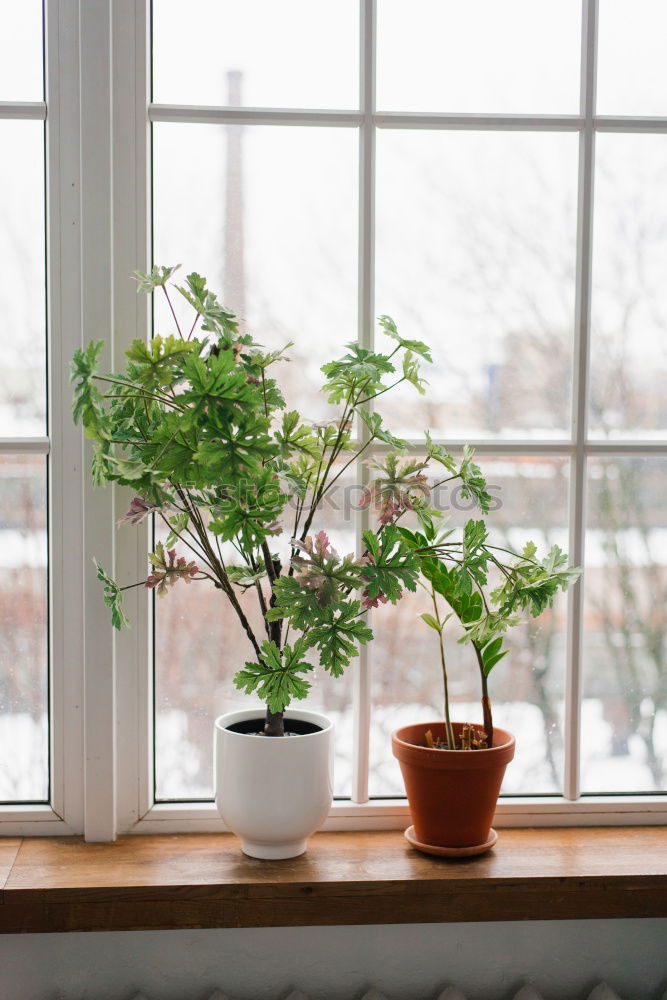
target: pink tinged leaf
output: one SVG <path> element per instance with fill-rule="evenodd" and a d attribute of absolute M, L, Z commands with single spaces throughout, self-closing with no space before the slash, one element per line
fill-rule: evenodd
<path fill-rule="evenodd" d="M 136 495 L 132 500 L 129 508 L 126 514 L 119 518 L 116 522 L 117 527 L 123 524 L 128 523 L 135 525 L 140 523 L 152 512 L 160 509 L 159 505 L 148 502 Z"/>
<path fill-rule="evenodd" d="M 362 599 L 362 607 L 367 610 L 371 608 L 378 608 L 378 597 L 374 598 L 371 598 L 367 589 L 363 592 Z"/>
<path fill-rule="evenodd" d="M 383 592 L 380 590 L 375 598 L 371 598 L 367 589 L 363 592 L 362 599 L 362 605 L 365 609 L 374 608 L 378 608 L 379 603 L 385 604 L 389 601 Z"/>
<path fill-rule="evenodd" d="M 170 564 L 173 566 L 176 555 L 176 551 L 175 549 L 171 549 L 167 551 L 168 558 L 169 556 Z"/>
<path fill-rule="evenodd" d="M 363 509 L 371 502 L 373 495 L 372 491 L 368 488 L 365 488 L 363 491 L 358 504 L 359 508 Z"/>
<path fill-rule="evenodd" d="M 400 511 L 400 506 L 393 501 L 388 501 L 382 508 L 379 516 L 379 520 L 382 525 L 386 525 L 392 522 L 394 518 Z"/>
<path fill-rule="evenodd" d="M 316 551 L 320 556 L 324 556 L 329 545 L 330 544 L 328 535 L 323 531 L 319 531 L 316 536 Z"/>

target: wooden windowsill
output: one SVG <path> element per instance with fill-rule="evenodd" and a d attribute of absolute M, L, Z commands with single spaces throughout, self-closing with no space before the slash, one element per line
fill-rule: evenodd
<path fill-rule="evenodd" d="M 0 933 L 27 932 L 282 926 L 667 916 L 667 832 L 657 827 L 502 829 L 496 849 L 479 858 L 450 860 L 430 858 L 411 849 L 399 832 L 321 833 L 311 839 L 308 852 L 300 858 L 279 862 L 262 862 L 242 856 L 237 838 L 224 834 L 202 834 L 123 837 L 113 844 L 87 844 L 78 838 L 33 838 L 0 840 Z"/>

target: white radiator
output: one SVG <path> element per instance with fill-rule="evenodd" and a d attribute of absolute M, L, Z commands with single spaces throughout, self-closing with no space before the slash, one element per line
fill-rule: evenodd
<path fill-rule="evenodd" d="M 631 996 L 621 997 L 605 983 L 599 983 L 588 996 L 588 1000 L 633 1000 Z M 521 988 L 515 995 L 513 1000 L 570 1000 L 565 997 L 544 996 L 532 987 L 528 985 Z M 433 1000 L 468 1000 L 465 994 L 455 987 L 449 986 L 439 993 Z M 386 996 L 379 990 L 371 989 L 357 1000 L 388 1000 Z M 277 997 L 276 1000 L 311 1000 L 308 995 L 300 991 L 294 991 L 285 996 Z M 228 996 L 219 990 L 215 990 L 207 1000 L 235 1000 L 235 997 Z M 158 1000 L 158 998 L 148 997 L 138 993 L 132 1000 Z M 428 1000 L 424 996 L 414 1000 Z M 667 1000 L 666 991 L 661 1000 Z M 350 1000 L 358 999 L 351 996 Z M 494 1000 L 490 996 L 487 1000 Z M 507 996 L 503 991 L 503 997 Z"/>

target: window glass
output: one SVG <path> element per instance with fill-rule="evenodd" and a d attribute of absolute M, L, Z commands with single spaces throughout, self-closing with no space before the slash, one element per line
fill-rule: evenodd
<path fill-rule="evenodd" d="M 154 260 L 161 264 L 182 263 L 181 276 L 195 270 L 204 275 L 225 305 L 234 310 L 258 342 L 273 350 L 292 341 L 291 362 L 281 373 L 289 403 L 317 419 L 331 415 L 331 408 L 318 390 L 322 378 L 319 367 L 338 353 L 344 343 L 356 339 L 357 307 L 357 135 L 348 129 L 216 126 L 168 123 L 154 125 Z M 174 326 L 165 298 L 156 297 L 155 332 L 161 332 Z M 190 307 L 176 294 L 177 315 L 184 317 Z"/>
<path fill-rule="evenodd" d="M 664 116 L 667 112 L 667 64 L 665 60 L 664 40 L 667 35 L 667 6 L 663 0 L 599 0 L 597 111 L 602 115 L 617 115 Z"/>
<path fill-rule="evenodd" d="M 0 801 L 44 801 L 48 799 L 48 658 L 47 637 L 48 615 L 47 580 L 46 470 L 44 457 L 15 454 L 0 456 L 0 746 Z"/>
<path fill-rule="evenodd" d="M 160 103 L 218 105 L 237 104 L 268 107 L 350 109 L 358 106 L 358 68 L 359 8 L 357 0 L 282 0 L 279 4 L 273 0 L 190 0 L 186 5 L 179 0 L 153 0 L 153 99 Z M 230 91 L 229 71 L 239 71 L 243 78 L 241 87 Z"/>
<path fill-rule="evenodd" d="M 378 106 L 381 110 L 462 113 L 577 113 L 579 108 L 579 79 L 581 12 L 580 0 L 441 0 L 379 0 L 378 8 Z"/>
<path fill-rule="evenodd" d="M 390 402 L 378 401 L 378 409 L 385 413 L 395 432 L 415 436 L 428 427 L 434 435 L 448 437 L 565 437 L 569 434 L 574 301 L 577 168 L 577 137 L 571 134 L 390 130 L 378 134 L 376 312 L 391 314 L 404 336 L 425 340 L 433 349 L 434 365 L 425 373 L 430 385 L 427 396 L 419 400 L 403 386 Z"/>
<path fill-rule="evenodd" d="M 0 336 L 0 437 L 39 436 L 46 433 L 45 336 L 44 160 L 44 124 L 38 121 L 0 120 L 0 147 L 4 152 L 0 159 L 0 316 L 3 332 Z"/>
<path fill-rule="evenodd" d="M 42 0 L 0 0 L 0 16 L 2 20 L 2 30 L 0 34 L 0 101 L 15 102 L 40 101 L 44 99 L 42 40 Z"/>
<path fill-rule="evenodd" d="M 667 789 L 667 693 L 665 689 L 667 616 L 667 515 L 664 504 L 667 459 L 635 457 L 589 460 L 588 523 L 586 539 L 584 683 L 582 714 L 582 789 L 588 793 L 645 792 Z"/>
<path fill-rule="evenodd" d="M 602 134 L 597 137 L 596 158 L 594 256 L 592 314 L 590 430 L 594 437 L 667 437 L 667 289 L 665 285 L 667 263 L 667 135 L 618 135 Z"/>

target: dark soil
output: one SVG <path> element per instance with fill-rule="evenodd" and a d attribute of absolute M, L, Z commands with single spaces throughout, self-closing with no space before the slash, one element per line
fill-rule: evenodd
<path fill-rule="evenodd" d="M 225 727 L 230 731 L 243 734 L 254 735 L 265 735 L 263 731 L 265 723 L 264 718 L 257 718 L 242 721 Z M 311 734 L 321 731 L 321 727 L 309 722 L 301 720 L 285 720 L 285 736 L 302 735 Z"/>

